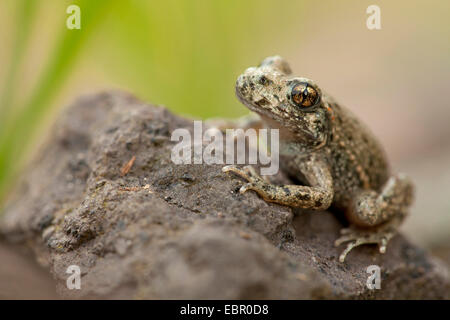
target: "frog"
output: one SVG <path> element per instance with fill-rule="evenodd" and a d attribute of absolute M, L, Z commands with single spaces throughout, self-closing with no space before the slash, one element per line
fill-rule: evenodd
<path fill-rule="evenodd" d="M 256 67 L 251 67 L 238 77 L 235 86 L 237 99 L 253 113 L 244 120 L 239 121 L 241 127 L 279 129 L 279 160 L 280 170 L 292 179 L 293 184 L 285 185 L 274 184 L 265 176 L 260 176 L 252 165 L 241 167 L 234 165 L 227 165 L 222 168 L 222 172 L 236 175 L 245 181 L 238 191 L 242 194 L 251 191 L 256 192 L 264 201 L 295 208 L 308 209 L 312 211 L 331 210 L 342 215 L 348 224 L 340 230 L 340 234 L 334 243 L 336 247 L 346 244 L 338 260 L 343 263 L 351 250 L 365 244 L 378 245 L 379 253 L 385 253 L 388 243 L 397 233 L 399 227 L 407 216 L 410 207 L 414 199 L 414 185 L 409 177 L 402 173 L 392 174 L 385 150 L 370 129 L 348 109 L 341 105 L 318 86 L 316 82 L 307 78 L 294 76 L 288 62 L 280 56 L 272 56 L 265 59 Z"/>

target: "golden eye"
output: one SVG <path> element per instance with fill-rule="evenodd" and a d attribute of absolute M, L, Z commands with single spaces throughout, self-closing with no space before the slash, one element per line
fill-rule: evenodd
<path fill-rule="evenodd" d="M 319 101 L 319 95 L 317 91 L 314 87 L 309 84 L 305 82 L 296 83 L 292 88 L 290 93 L 292 102 L 296 105 L 300 107 L 307 108 L 316 105 Z"/>

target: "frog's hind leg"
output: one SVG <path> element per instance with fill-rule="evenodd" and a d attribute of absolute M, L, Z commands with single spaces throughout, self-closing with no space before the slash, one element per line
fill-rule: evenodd
<path fill-rule="evenodd" d="M 407 209 L 412 202 L 413 198 L 413 186 L 409 178 L 403 175 L 398 175 L 390 178 L 379 193 L 372 190 L 366 190 L 357 194 L 352 204 L 346 213 L 349 222 L 360 227 L 372 227 L 377 226 L 386 222 L 397 216 L 406 214 Z"/>
<path fill-rule="evenodd" d="M 347 247 L 341 255 L 339 259 L 343 263 L 347 254 L 355 247 L 365 244 L 378 244 L 380 253 L 384 253 L 388 242 L 396 233 L 397 228 L 401 223 L 407 214 L 408 208 L 412 202 L 413 196 L 413 186 L 410 180 L 406 176 L 398 175 L 390 178 L 383 188 L 380 193 L 370 190 L 363 191 L 356 196 L 351 207 L 347 211 L 347 217 L 352 226 L 341 231 L 341 237 L 335 241 L 335 245 L 338 246 L 343 243 L 348 242 Z"/>

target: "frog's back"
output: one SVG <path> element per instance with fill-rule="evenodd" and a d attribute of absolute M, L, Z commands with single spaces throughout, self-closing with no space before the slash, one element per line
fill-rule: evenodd
<path fill-rule="evenodd" d="M 330 135 L 328 144 L 324 149 L 325 155 L 330 164 L 331 169 L 334 182 L 334 187 L 335 193 L 334 200 L 336 207 L 346 207 L 352 196 L 356 192 L 362 189 L 370 189 L 379 191 L 388 179 L 389 173 L 389 168 L 385 152 L 375 137 L 365 125 L 353 115 L 351 111 L 341 106 L 328 97 L 330 106 L 333 112 L 332 123 L 333 129 Z"/>

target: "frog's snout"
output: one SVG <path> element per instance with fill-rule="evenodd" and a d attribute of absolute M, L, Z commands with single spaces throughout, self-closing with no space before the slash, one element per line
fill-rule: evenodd
<path fill-rule="evenodd" d="M 246 69 L 244 73 L 239 76 L 236 83 L 236 88 L 245 89 L 249 87 L 253 90 L 254 81 L 257 70 L 257 68 L 253 67 L 249 67 L 251 68 Z"/>
<path fill-rule="evenodd" d="M 240 75 L 238 78 L 236 82 L 236 89 L 237 89 L 241 92 L 250 86 L 250 81 L 249 81 L 251 78 L 246 69 L 246 72 L 245 73 Z"/>
<path fill-rule="evenodd" d="M 248 91 L 249 86 L 247 77 L 243 74 L 239 76 L 236 82 L 236 87 L 235 85 L 236 92 L 236 96 L 237 94 L 238 98 L 242 98 L 245 97 L 245 96 Z"/>

